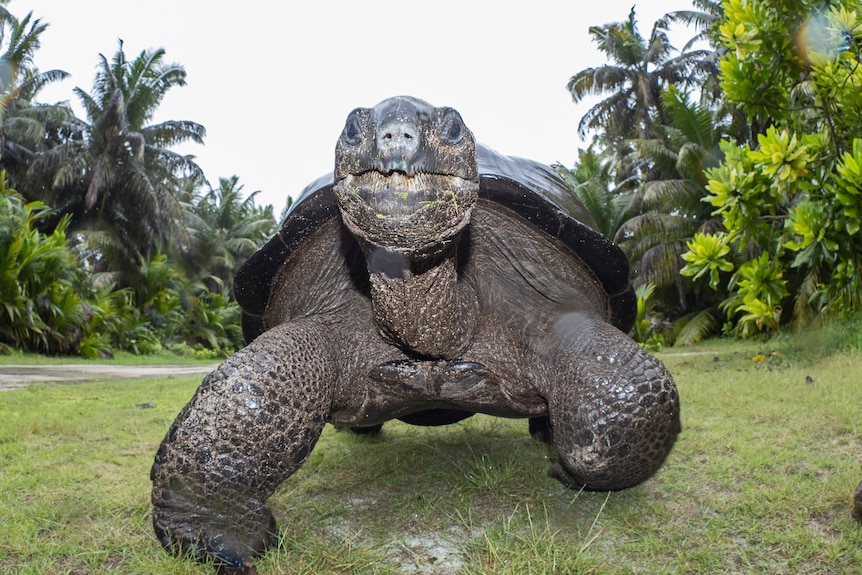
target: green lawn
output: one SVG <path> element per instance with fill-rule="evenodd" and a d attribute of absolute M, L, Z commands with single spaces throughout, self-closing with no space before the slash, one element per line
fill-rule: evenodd
<path fill-rule="evenodd" d="M 546 475 L 546 448 L 528 437 L 526 422 L 479 417 L 445 428 L 418 428 L 392 422 L 378 438 L 362 438 L 328 429 L 303 468 L 283 486 L 272 502 L 283 529 L 282 545 L 259 562 L 260 574 L 467 574 L 862 573 L 862 528 L 850 519 L 850 498 L 862 475 L 862 353 L 846 352 L 828 356 L 783 345 L 719 343 L 661 355 L 680 387 L 684 431 L 666 464 L 654 478 L 637 488 L 612 494 L 567 491 Z M 0 574 L 192 574 L 212 571 L 163 553 L 151 533 L 148 470 L 160 439 L 201 378 L 196 377 L 55 386 L 40 385 L 0 394 Z M 154 409 L 134 407 L 152 401 Z"/>
<path fill-rule="evenodd" d="M 220 363 L 218 359 L 199 359 L 189 355 L 181 355 L 165 350 L 156 353 L 143 355 L 136 355 L 129 352 L 117 351 L 113 359 L 98 360 L 97 363 L 107 363 L 113 365 L 184 365 L 188 366 Z M 0 354 L 0 365 L 52 365 L 83 364 L 90 363 L 95 361 L 75 356 L 49 356 L 15 351 L 10 354 Z"/>

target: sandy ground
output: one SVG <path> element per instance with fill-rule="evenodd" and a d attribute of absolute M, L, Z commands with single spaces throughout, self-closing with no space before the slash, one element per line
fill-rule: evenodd
<path fill-rule="evenodd" d="M 210 373 L 217 365 L 187 366 L 131 366 L 96 364 L 70 364 L 68 365 L 0 365 L 0 391 L 22 388 L 34 383 L 70 384 L 92 381 L 162 377 Z"/>

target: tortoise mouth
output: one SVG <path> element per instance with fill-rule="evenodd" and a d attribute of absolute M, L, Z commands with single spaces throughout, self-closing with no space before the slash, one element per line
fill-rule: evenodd
<path fill-rule="evenodd" d="M 344 223 L 353 234 L 371 244 L 404 254 L 418 254 L 431 252 L 452 240 L 468 224 L 472 208 L 478 195 L 479 183 L 454 176 L 420 172 L 412 175 L 397 171 L 387 173 L 368 171 L 355 175 L 348 175 L 336 183 L 333 189 L 338 201 Z"/>

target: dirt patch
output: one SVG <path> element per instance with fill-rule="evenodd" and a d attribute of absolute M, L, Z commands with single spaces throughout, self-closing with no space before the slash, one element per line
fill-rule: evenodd
<path fill-rule="evenodd" d="M 463 566 L 465 559 L 465 553 L 463 547 L 465 536 L 458 528 L 452 528 L 451 532 L 442 534 L 435 532 L 426 533 L 421 535 L 404 535 L 400 541 L 390 544 L 386 549 L 389 555 L 400 559 L 402 572 L 406 575 L 446 575 L 455 573 Z"/>
<path fill-rule="evenodd" d="M 68 364 L 64 365 L 0 365 L 0 391 L 5 391 L 22 388 L 37 383 L 67 384 L 118 379 L 134 379 L 205 374 L 215 369 L 216 365 L 186 366 L 130 366 L 99 364 Z"/>

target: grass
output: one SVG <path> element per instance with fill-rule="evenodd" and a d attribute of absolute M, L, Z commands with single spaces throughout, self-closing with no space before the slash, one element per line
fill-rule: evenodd
<path fill-rule="evenodd" d="M 303 468 L 284 484 L 271 502 L 282 527 L 282 544 L 258 563 L 260 574 L 378 574 L 489 575 L 493 574 L 852 573 L 862 572 L 862 528 L 850 519 L 850 499 L 862 475 L 862 355 L 857 352 L 824 353 L 799 338 L 762 343 L 714 342 L 661 355 L 678 382 L 683 406 L 683 433 L 666 464 L 653 479 L 633 489 L 610 494 L 568 491 L 546 475 L 548 452 L 527 435 L 526 422 L 478 416 L 445 428 L 419 428 L 390 422 L 379 437 L 358 437 L 328 428 Z M 30 387 L 0 394 L 0 574 L 187 574 L 212 572 L 161 551 L 151 532 L 148 469 L 159 441 L 200 377 Z M 151 410 L 134 407 L 146 401 L 157 404 Z"/>
<path fill-rule="evenodd" d="M 108 363 L 118 365 L 172 365 L 189 366 L 219 363 L 219 360 L 209 359 L 199 359 L 187 354 L 185 355 L 177 354 L 167 350 L 163 350 L 156 353 L 145 355 L 137 355 L 123 351 L 116 351 L 113 359 L 100 359 L 97 363 Z M 30 353 L 26 353 L 16 350 L 9 354 L 0 354 L 0 365 L 51 365 L 86 364 L 95 361 L 75 356 L 48 356 Z"/>

